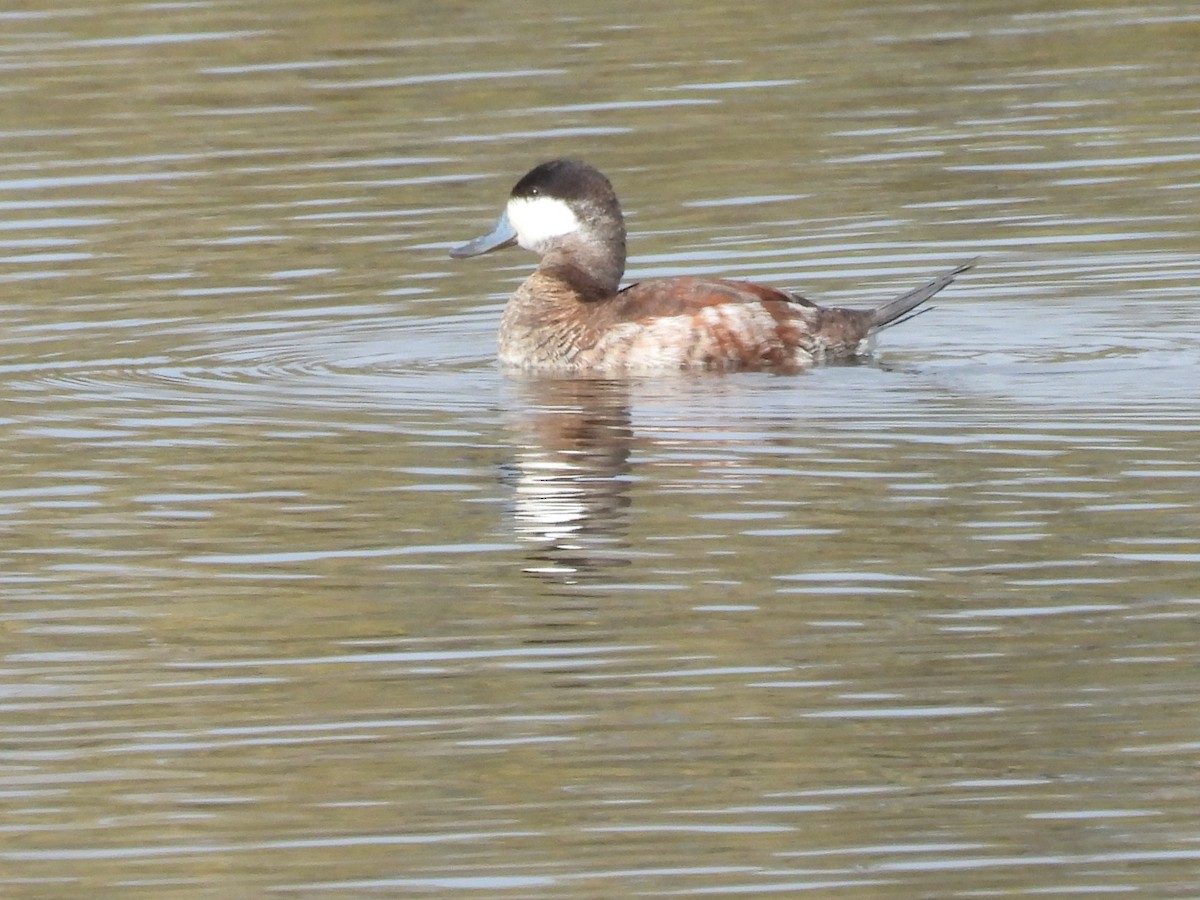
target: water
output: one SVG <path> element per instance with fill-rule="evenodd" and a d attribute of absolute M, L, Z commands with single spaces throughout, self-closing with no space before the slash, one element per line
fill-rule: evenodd
<path fill-rule="evenodd" d="M 436 10 L 409 2 L 258 3 L 100 3 L 0 12 L 0 455 L 0 891 L 7 897 L 453 896 L 553 897 L 811 894 L 815 896 L 1194 895 L 1200 879 L 1196 721 L 1200 577 L 1197 202 L 1200 20 L 1190 4 L 777 4 L 656 10 L 624 3 Z M 452 264 L 445 251 L 490 224 L 511 183 L 538 159 L 568 154 L 588 157 L 612 176 L 631 214 L 631 277 L 712 272 L 766 280 L 840 303 L 871 303 L 975 254 L 984 258 L 920 320 L 886 333 L 874 361 L 802 374 L 568 383 L 505 378 L 492 362 L 500 306 L 533 261 L 518 251 Z"/>

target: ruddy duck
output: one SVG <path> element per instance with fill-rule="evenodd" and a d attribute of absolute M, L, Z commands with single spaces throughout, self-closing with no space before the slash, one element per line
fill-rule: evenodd
<path fill-rule="evenodd" d="M 517 182 L 493 231 L 449 252 L 453 258 L 466 258 L 516 244 L 541 256 L 540 264 L 511 297 L 504 310 L 499 330 L 499 358 L 504 365 L 537 372 L 615 375 L 685 370 L 802 370 L 819 361 L 855 356 L 874 332 L 902 320 L 974 264 L 966 263 L 903 295 L 872 309 L 824 308 L 797 294 L 748 282 L 700 277 L 677 277 L 639 282 L 620 289 L 626 258 L 626 230 L 619 202 L 609 180 L 594 167 L 578 161 L 559 159 L 538 165 Z"/>

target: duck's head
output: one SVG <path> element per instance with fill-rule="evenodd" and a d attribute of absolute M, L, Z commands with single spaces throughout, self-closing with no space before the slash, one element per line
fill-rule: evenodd
<path fill-rule="evenodd" d="M 556 262 L 584 269 L 607 280 L 615 267 L 615 281 L 619 282 L 625 263 L 625 226 L 619 203 L 609 180 L 595 168 L 578 160 L 557 159 L 537 165 L 516 183 L 511 192 L 505 208 L 491 232 L 450 251 L 453 258 L 468 258 L 516 244 L 543 257 L 557 257 Z"/>

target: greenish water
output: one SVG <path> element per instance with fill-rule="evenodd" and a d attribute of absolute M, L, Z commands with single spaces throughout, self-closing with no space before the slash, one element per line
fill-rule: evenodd
<path fill-rule="evenodd" d="M 1200 19 L 1190 3 L 1012 3 L 673 5 L 353 2 L 93 3 L 0 11 L 0 830 L 0 892 L 6 897 L 500 896 L 557 897 L 782 894 L 875 898 L 1114 893 L 1191 897 L 1200 861 L 1196 767 L 1200 625 L 1200 266 L 1196 211 L 1200 180 Z M 492 362 L 500 306 L 534 261 L 518 251 L 452 264 L 445 251 L 488 225 L 513 181 L 541 158 L 586 156 L 611 176 L 630 214 L 630 277 L 711 272 L 772 282 L 842 304 L 869 303 L 973 255 L 984 258 L 915 323 L 886 332 L 875 360 L 800 375 L 573 382 L 510 380 Z"/>

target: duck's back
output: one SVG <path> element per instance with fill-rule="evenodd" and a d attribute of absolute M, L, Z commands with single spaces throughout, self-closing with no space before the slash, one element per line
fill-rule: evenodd
<path fill-rule="evenodd" d="M 867 314 L 862 311 L 823 309 L 802 298 L 753 283 L 687 277 L 635 283 L 611 297 L 588 302 L 572 301 L 573 310 L 562 309 L 563 315 L 547 316 L 533 328 L 515 327 L 525 297 L 547 297 L 547 285 L 526 284 L 511 301 L 518 309 L 505 311 L 510 328 L 501 328 L 501 357 L 507 363 L 533 369 L 554 368 L 596 374 L 630 374 L 685 370 L 799 370 L 831 355 L 852 355 L 868 332 Z"/>

